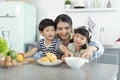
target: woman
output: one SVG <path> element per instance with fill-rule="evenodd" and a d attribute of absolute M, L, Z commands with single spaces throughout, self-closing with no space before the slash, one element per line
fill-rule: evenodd
<path fill-rule="evenodd" d="M 57 30 L 56 29 L 57 33 L 57 37 L 60 38 L 61 42 L 66 46 L 68 46 L 68 45 L 70 42 L 72 30 L 72 20 L 69 16 L 65 14 L 60 14 L 62 15 L 58 15 L 55 20 L 55 26 Z M 95 57 L 93 58 L 98 58 L 99 57 L 103 54 L 104 50 L 103 45 L 102 47 L 101 43 L 92 41 L 89 43 L 89 47 L 86 48 L 88 49 L 86 49 L 81 57 L 86 58 L 92 57 L 90 56 L 92 55 Z M 97 49 L 97 50 L 95 53 L 94 50 Z"/>

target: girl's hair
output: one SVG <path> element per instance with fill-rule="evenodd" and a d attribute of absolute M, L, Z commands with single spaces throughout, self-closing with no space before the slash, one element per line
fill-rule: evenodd
<path fill-rule="evenodd" d="M 89 44 L 90 40 L 90 36 L 89 31 L 82 26 L 80 28 L 79 26 L 76 30 L 75 28 L 74 31 L 75 34 L 78 33 L 86 37 Z M 86 49 L 87 47 L 87 45 L 85 43 L 83 46 L 82 44 L 82 49 Z M 73 38 L 69 41 L 72 43 L 73 43 Z"/>
<path fill-rule="evenodd" d="M 55 20 L 54 23 L 55 21 L 55 26 L 57 29 L 57 25 L 60 21 L 68 23 L 72 29 L 72 20 L 69 16 L 65 14 L 60 14 L 62 15 L 58 15 Z"/>
<path fill-rule="evenodd" d="M 44 29 L 45 28 L 49 26 L 54 26 L 54 27 L 56 30 L 55 25 L 55 24 L 53 20 L 51 19 L 45 18 L 47 19 L 43 19 L 39 24 L 39 31 L 43 31 Z"/>

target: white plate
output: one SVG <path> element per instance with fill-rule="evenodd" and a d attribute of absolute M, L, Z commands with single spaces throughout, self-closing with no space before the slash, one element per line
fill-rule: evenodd
<path fill-rule="evenodd" d="M 27 64 L 31 62 L 24 61 L 23 64 Z"/>
<path fill-rule="evenodd" d="M 58 65 L 62 63 L 62 61 L 58 59 L 57 62 L 50 63 L 46 62 L 40 62 L 39 58 L 37 61 L 37 63 L 45 66 L 54 66 Z"/>

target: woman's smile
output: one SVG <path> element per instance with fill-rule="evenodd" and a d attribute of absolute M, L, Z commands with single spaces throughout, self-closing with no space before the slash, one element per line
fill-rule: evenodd
<path fill-rule="evenodd" d="M 58 26 L 57 31 L 57 33 L 62 40 L 64 40 L 68 39 L 72 30 L 71 29 L 68 23 L 64 22 L 59 22 L 57 26 Z"/>

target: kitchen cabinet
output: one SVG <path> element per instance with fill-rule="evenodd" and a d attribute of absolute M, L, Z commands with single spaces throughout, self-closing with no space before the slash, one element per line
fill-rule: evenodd
<path fill-rule="evenodd" d="M 17 52 L 25 52 L 27 43 L 34 42 L 36 38 L 36 7 L 28 3 L 25 3 L 21 1 L 7 1 L 5 2 L 0 2 L 0 36 L 2 36 L 1 30 L 2 31 L 10 31 L 9 40 L 10 38 L 9 42 L 10 41 L 12 47 L 10 48 L 16 51 Z"/>
<path fill-rule="evenodd" d="M 119 69 L 118 73 L 117 80 L 120 80 L 120 48 L 105 48 L 104 54 L 99 58 L 95 60 L 91 61 L 94 63 L 98 63 L 111 64 L 119 65 Z"/>
<path fill-rule="evenodd" d="M 107 53 L 116 55 L 116 60 L 115 57 L 111 57 L 109 60 L 111 60 L 109 62 L 112 62 L 110 63 L 115 62 L 114 64 L 115 64 L 119 65 L 118 76 L 117 75 L 117 80 L 120 80 L 120 48 L 105 48 L 105 54 L 109 54 Z M 108 61 L 107 58 L 105 61 L 108 63 Z M 102 56 L 101 59 L 102 61 Z"/>

